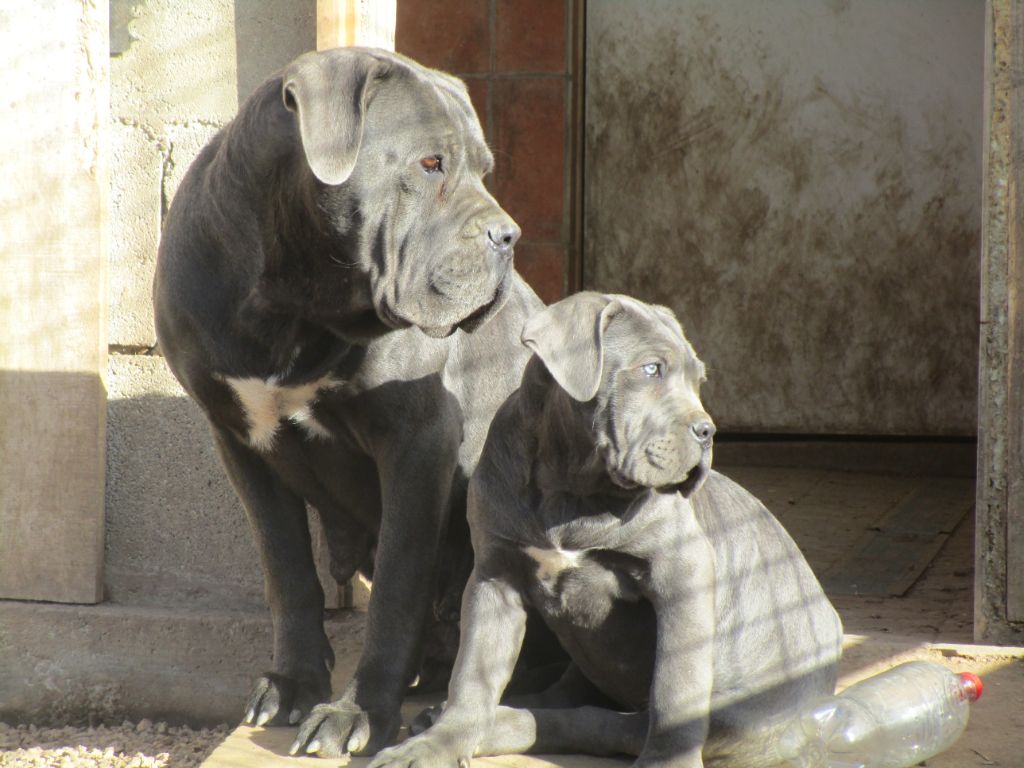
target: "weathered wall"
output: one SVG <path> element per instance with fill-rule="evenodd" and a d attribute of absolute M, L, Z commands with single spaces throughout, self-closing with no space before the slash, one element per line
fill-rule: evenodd
<path fill-rule="evenodd" d="M 266 77 L 316 44 L 316 0 L 194 0 L 185 4 L 171 0 L 111 0 L 111 82 L 112 198 L 110 265 L 109 381 L 106 512 L 106 593 L 113 601 L 167 605 L 179 602 L 194 607 L 260 605 L 263 581 L 244 515 L 214 453 L 211 437 L 197 406 L 185 396 L 158 354 L 152 317 L 151 286 L 162 218 L 191 160 L 210 137 L 233 117 L 243 99 Z"/>
<path fill-rule="evenodd" d="M 917 0 L 895 4 L 879 0 L 780 0 L 765 4 L 739 0 L 653 0 L 624 9 L 616 0 L 590 0 L 588 5 L 584 279 L 587 286 L 630 293 L 674 307 L 709 368 L 706 402 L 721 426 L 735 430 L 825 433 L 972 435 L 975 429 L 984 7 L 975 0 Z"/>

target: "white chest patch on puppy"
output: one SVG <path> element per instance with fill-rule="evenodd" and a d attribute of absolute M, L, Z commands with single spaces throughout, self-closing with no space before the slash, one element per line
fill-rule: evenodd
<path fill-rule="evenodd" d="M 248 426 L 248 443 L 258 450 L 269 451 L 272 447 L 275 436 L 283 420 L 290 421 L 304 430 L 309 437 L 325 439 L 330 437 L 330 433 L 314 416 L 312 407 L 322 391 L 334 389 L 342 383 L 328 375 L 317 380 L 297 386 L 284 386 L 277 384 L 273 378 L 266 380 L 254 377 L 241 378 L 223 377 L 223 381 L 231 387 L 243 410 Z"/>
<path fill-rule="evenodd" d="M 523 551 L 538 564 L 536 575 L 541 582 L 554 582 L 565 569 L 577 568 L 584 553 L 580 551 L 564 550 L 559 548 L 549 549 L 544 549 L 528 545 Z"/>

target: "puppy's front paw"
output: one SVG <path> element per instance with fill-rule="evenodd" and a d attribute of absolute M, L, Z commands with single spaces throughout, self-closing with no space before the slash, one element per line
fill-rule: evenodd
<path fill-rule="evenodd" d="M 699 750 L 668 756 L 655 757 L 642 755 L 632 764 L 631 768 L 704 768 L 704 763 Z"/>
<path fill-rule="evenodd" d="M 323 680 L 301 679 L 276 673 L 266 673 L 257 680 L 247 700 L 243 723 L 249 725 L 284 725 L 298 723 L 314 706 L 327 699 L 330 691 L 329 682 L 325 673 Z"/>
<path fill-rule="evenodd" d="M 373 754 L 386 744 L 392 741 L 397 734 L 401 723 L 398 712 L 385 714 L 367 712 L 353 704 L 342 702 L 334 702 L 316 706 L 302 723 L 289 752 L 293 755 L 303 752 L 329 758 L 336 758 L 348 754 Z"/>
<path fill-rule="evenodd" d="M 380 752 L 367 768 L 468 768 L 470 760 L 469 754 L 458 754 L 464 750 L 457 749 L 448 740 L 428 733 L 411 738 L 400 744 Z"/>

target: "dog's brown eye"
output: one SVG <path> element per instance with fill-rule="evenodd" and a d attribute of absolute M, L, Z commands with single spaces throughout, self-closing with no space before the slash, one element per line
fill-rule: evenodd
<path fill-rule="evenodd" d="M 439 155 L 421 157 L 420 164 L 424 171 L 428 173 L 436 173 L 442 171 L 442 159 Z"/>

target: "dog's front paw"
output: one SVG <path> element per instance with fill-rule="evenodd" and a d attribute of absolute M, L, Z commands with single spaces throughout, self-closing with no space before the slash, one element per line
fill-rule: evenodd
<path fill-rule="evenodd" d="M 284 725 L 297 723 L 318 704 L 329 697 L 329 682 L 325 675 L 323 680 L 303 680 L 276 673 L 267 673 L 257 680 L 247 700 L 243 723 L 249 725 Z"/>
<path fill-rule="evenodd" d="M 373 754 L 396 737 L 401 724 L 399 712 L 385 714 L 367 712 L 353 704 L 339 701 L 315 706 L 301 725 L 289 752 L 293 755 L 302 752 L 335 759 L 347 754 Z"/>
<path fill-rule="evenodd" d="M 446 739 L 430 733 L 412 737 L 399 745 L 380 751 L 367 768 L 469 768 L 470 754 L 460 754 L 463 750 L 458 749 Z"/>

